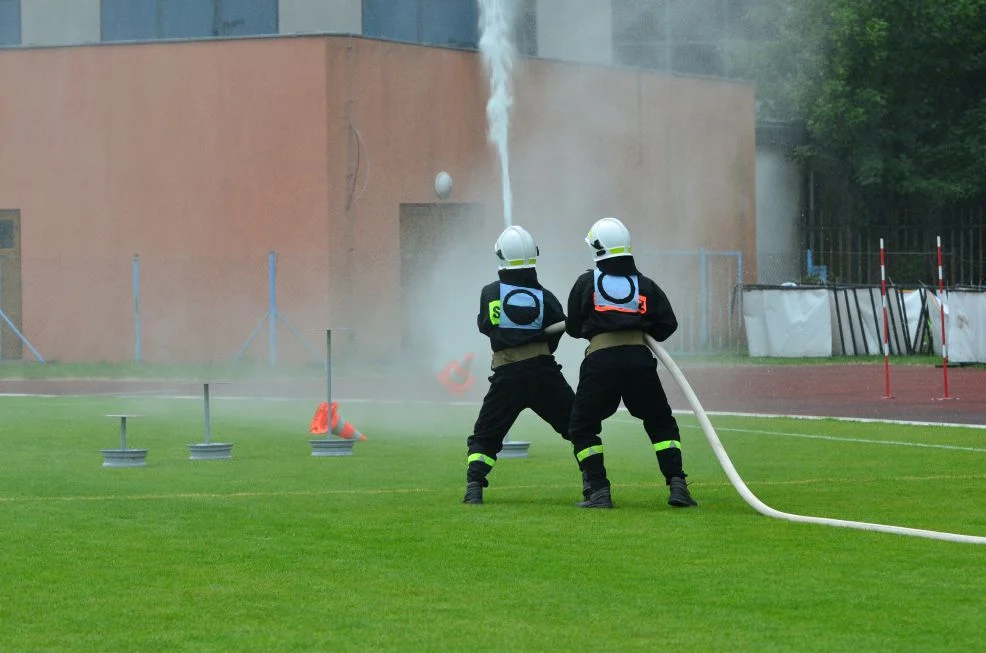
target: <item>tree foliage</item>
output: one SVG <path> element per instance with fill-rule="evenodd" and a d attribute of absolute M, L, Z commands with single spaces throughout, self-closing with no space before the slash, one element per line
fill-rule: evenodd
<path fill-rule="evenodd" d="M 805 120 L 810 142 L 800 153 L 817 167 L 844 171 L 859 197 L 898 197 L 913 205 L 934 208 L 964 200 L 986 198 L 986 0 L 765 0 L 751 10 L 752 18 L 774 24 L 777 38 L 762 48 L 756 70 L 762 118 Z"/>

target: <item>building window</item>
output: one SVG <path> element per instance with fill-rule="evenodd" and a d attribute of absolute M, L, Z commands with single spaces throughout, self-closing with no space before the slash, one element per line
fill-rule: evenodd
<path fill-rule="evenodd" d="M 0 250 L 5 249 L 14 249 L 15 242 L 14 239 L 14 221 L 11 219 L 0 219 Z"/>
<path fill-rule="evenodd" d="M 657 69 L 670 69 L 672 64 L 670 32 L 667 20 L 667 0 L 659 0 L 652 2 L 642 2 L 638 0 L 612 0 L 612 22 L 614 62 L 620 65 Z"/>
<path fill-rule="evenodd" d="M 106 41 L 121 41 L 178 38 L 197 38 L 265 34 L 275 34 L 278 30 L 278 19 L 277 0 L 101 0 L 101 40 Z"/>
<path fill-rule="evenodd" d="M 362 0 L 362 32 L 364 36 L 417 43 L 475 49 L 478 43 L 478 3 L 461 0 Z"/>
<path fill-rule="evenodd" d="M 726 67 L 722 53 L 725 41 L 727 17 L 731 8 L 735 10 L 736 0 L 612 0 L 612 20 L 614 59 L 617 64 L 692 74 L 724 75 Z"/>
<path fill-rule="evenodd" d="M 219 0 L 216 4 L 220 10 L 216 23 L 220 31 L 215 35 L 232 36 L 240 36 L 270 34 L 278 34 L 278 0 Z"/>
<path fill-rule="evenodd" d="M 778 10 L 776 4 L 768 0 L 611 0 L 614 59 L 616 64 L 693 74 L 720 76 L 743 76 L 749 69 L 753 50 L 756 44 L 776 38 L 774 15 Z"/>
<path fill-rule="evenodd" d="M 20 45 L 21 41 L 21 27 L 20 0 L 0 0 L 0 46 L 9 45 Z"/>
<path fill-rule="evenodd" d="M 674 71 L 691 74 L 713 76 L 724 76 L 723 60 L 718 43 L 708 42 L 690 42 L 692 43 L 675 44 L 672 61 Z"/>
<path fill-rule="evenodd" d="M 668 0 L 666 4 L 667 18 L 673 39 L 682 42 L 716 42 L 725 37 L 725 27 L 727 8 L 727 0 Z"/>

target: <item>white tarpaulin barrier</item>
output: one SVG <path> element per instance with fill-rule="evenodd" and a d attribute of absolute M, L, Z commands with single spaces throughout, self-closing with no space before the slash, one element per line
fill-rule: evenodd
<path fill-rule="evenodd" d="M 832 314 L 834 343 L 833 350 L 834 355 L 882 354 L 882 298 L 880 290 L 869 287 L 862 288 L 841 288 L 830 291 L 830 297 L 833 304 Z"/>
<path fill-rule="evenodd" d="M 912 344 L 912 348 L 916 348 L 919 343 L 917 341 L 922 325 L 922 309 L 925 303 L 927 293 L 923 290 L 910 290 L 901 292 L 900 297 L 902 312 L 906 320 L 906 331 L 907 337 Z"/>
<path fill-rule="evenodd" d="M 829 291 L 823 288 L 797 288 L 756 289 L 744 291 L 743 313 L 750 357 L 828 357 L 832 355 L 832 327 Z"/>
<path fill-rule="evenodd" d="M 958 363 L 979 363 L 986 362 L 986 293 L 954 289 L 945 292 L 948 361 Z M 933 346 L 936 354 L 941 356 L 941 311 L 938 297 L 934 294 L 928 293 L 928 304 L 932 327 Z"/>
<path fill-rule="evenodd" d="M 833 354 L 849 356 L 858 355 L 883 355 L 884 324 L 881 288 L 873 286 L 843 287 L 831 289 L 832 308 Z M 887 288 L 887 327 L 889 352 L 893 355 L 911 354 L 917 343 L 925 291 Z"/>
<path fill-rule="evenodd" d="M 806 357 L 829 356 L 882 356 L 884 331 L 883 299 L 880 286 L 798 287 L 747 286 L 743 294 L 743 316 L 750 356 Z M 904 290 L 895 287 L 887 289 L 887 330 L 889 354 L 906 355 L 928 351 L 929 313 L 934 322 L 937 351 L 940 355 L 940 324 L 933 294 L 926 289 Z M 961 304 L 962 317 L 950 325 L 949 359 L 958 362 L 983 360 L 986 334 L 986 294 L 965 292 Z"/>

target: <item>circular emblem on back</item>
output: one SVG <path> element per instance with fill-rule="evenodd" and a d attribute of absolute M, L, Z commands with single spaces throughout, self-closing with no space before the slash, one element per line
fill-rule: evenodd
<path fill-rule="evenodd" d="M 501 309 L 508 319 L 519 326 L 525 326 L 534 323 L 541 314 L 541 303 L 535 294 L 528 290 L 520 288 L 515 288 L 506 293 L 503 299 Z"/>
<path fill-rule="evenodd" d="M 597 289 L 601 296 L 613 304 L 620 305 L 626 304 L 633 300 L 637 294 L 636 288 L 631 277 L 622 275 L 609 275 L 602 273 L 598 276 Z"/>

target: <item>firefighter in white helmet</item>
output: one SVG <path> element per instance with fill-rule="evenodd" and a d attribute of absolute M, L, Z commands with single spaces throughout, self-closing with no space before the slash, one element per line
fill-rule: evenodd
<path fill-rule="evenodd" d="M 590 340 L 582 364 L 568 431 L 583 473 L 583 493 L 589 495 L 579 506 L 589 508 L 613 508 L 609 481 L 604 464 L 603 444 L 600 438 L 602 421 L 614 414 L 621 400 L 631 415 L 640 419 L 655 451 L 658 465 L 670 492 L 668 503 L 676 507 L 697 506 L 687 487 L 683 468 L 679 430 L 656 370 L 656 360 L 644 340 L 645 333 L 662 342 L 676 331 L 678 324 L 668 297 L 657 284 L 638 270 L 633 257 L 629 231 L 618 218 L 608 217 L 596 221 L 584 239 L 593 252 L 595 266 L 578 277 L 569 295 L 566 330 L 571 337 Z"/>
<path fill-rule="evenodd" d="M 488 486 L 487 477 L 494 465 L 508 431 L 523 410 L 529 407 L 566 440 L 574 394 L 553 355 L 563 334 L 561 330 L 548 334 L 545 327 L 565 321 L 565 316 L 560 301 L 537 281 L 536 263 L 539 252 L 535 239 L 523 227 L 511 226 L 504 230 L 495 243 L 494 251 L 499 263 L 498 280 L 487 285 L 481 291 L 479 312 L 477 320 L 479 331 L 490 338 L 492 353 L 492 376 L 471 436 L 467 440 L 467 483 L 464 503 L 483 504 L 483 489 Z"/>

